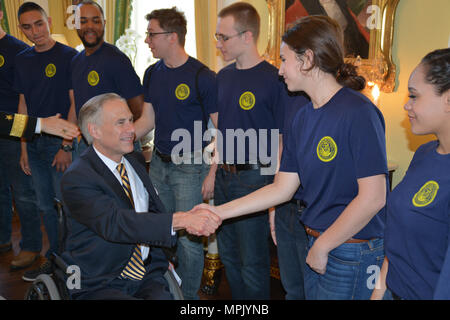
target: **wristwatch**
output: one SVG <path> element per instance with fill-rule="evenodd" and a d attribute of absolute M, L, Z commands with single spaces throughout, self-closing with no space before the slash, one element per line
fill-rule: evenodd
<path fill-rule="evenodd" d="M 74 150 L 73 146 L 69 145 L 61 145 L 61 149 L 66 152 L 70 152 Z"/>

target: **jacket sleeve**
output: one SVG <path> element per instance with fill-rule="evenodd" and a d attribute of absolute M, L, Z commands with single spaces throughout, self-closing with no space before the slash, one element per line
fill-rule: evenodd
<path fill-rule="evenodd" d="M 79 167 L 77 170 L 70 170 L 64 175 L 61 183 L 63 202 L 71 218 L 82 224 L 107 241 L 127 244 L 140 243 L 144 243 L 152 246 L 171 247 L 173 243 L 171 234 L 172 218 L 172 214 L 162 213 L 137 213 L 134 209 L 121 207 L 117 196 L 102 177 L 87 168 L 81 171 Z"/>
<path fill-rule="evenodd" d="M 0 111 L 0 135 L 7 135 L 20 138 L 23 137 L 27 139 L 31 139 L 35 132 L 36 125 L 37 121 L 36 117 L 29 116 L 21 114 L 16 114 Z"/>

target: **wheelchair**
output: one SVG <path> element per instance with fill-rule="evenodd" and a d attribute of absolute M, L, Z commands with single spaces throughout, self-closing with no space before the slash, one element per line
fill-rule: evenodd
<path fill-rule="evenodd" d="M 52 275 L 44 274 L 39 275 L 28 288 L 25 295 L 25 300 L 70 300 L 71 298 L 66 285 L 66 281 L 68 266 L 62 258 L 58 254 L 54 253 L 49 259 L 53 270 Z M 68 229 L 67 228 L 67 219 L 61 202 L 55 198 L 55 203 L 58 215 L 59 233 L 59 249 L 60 253 L 64 251 Z M 168 283 L 170 292 L 175 300 L 184 300 L 184 299 L 181 289 L 175 276 L 170 268 L 165 272 L 164 277 Z M 172 263 L 177 259 L 173 256 L 169 255 L 168 258 Z"/>

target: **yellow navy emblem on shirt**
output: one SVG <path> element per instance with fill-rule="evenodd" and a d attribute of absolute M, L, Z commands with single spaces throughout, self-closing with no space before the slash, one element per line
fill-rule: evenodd
<path fill-rule="evenodd" d="M 51 63 L 47 65 L 45 69 L 45 73 L 48 78 L 51 78 L 55 76 L 56 72 L 56 66 L 53 64 Z"/>
<path fill-rule="evenodd" d="M 337 145 L 333 139 L 333 138 L 327 136 L 323 138 L 322 138 L 318 144 L 317 149 L 317 154 L 320 160 L 324 162 L 329 162 L 333 160 L 336 156 L 338 150 Z"/>
<path fill-rule="evenodd" d="M 12 115 L 6 115 L 5 118 L 7 121 L 12 121 L 14 118 L 14 116 Z"/>
<path fill-rule="evenodd" d="M 175 96 L 176 94 L 177 99 L 181 100 L 185 100 L 189 97 L 190 93 L 190 89 L 189 86 L 183 83 L 179 85 L 178 85 L 175 91 Z"/>
<path fill-rule="evenodd" d="M 95 86 L 99 83 L 100 79 L 99 74 L 94 70 L 92 70 L 88 75 L 88 79 L 87 77 L 88 82 L 91 86 Z"/>
<path fill-rule="evenodd" d="M 3 56 L 1 54 L 0 57 L 0 67 L 1 67 L 5 64 L 5 60 Z"/>
<path fill-rule="evenodd" d="M 255 106 L 256 100 L 256 99 L 253 93 L 249 91 L 245 92 L 240 96 L 239 102 L 240 106 L 243 110 L 250 110 Z"/>
<path fill-rule="evenodd" d="M 426 182 L 414 196 L 412 200 L 414 206 L 419 207 L 424 207 L 432 203 L 434 200 L 436 196 L 439 189 L 439 184 L 435 181 L 430 181 Z"/>

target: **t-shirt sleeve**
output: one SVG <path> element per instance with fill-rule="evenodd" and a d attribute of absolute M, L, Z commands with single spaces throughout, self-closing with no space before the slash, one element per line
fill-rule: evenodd
<path fill-rule="evenodd" d="M 435 290 L 433 299 L 438 300 L 450 300 L 450 285 L 449 287 L 450 279 L 450 227 L 449 229 L 449 242 L 444 262 L 442 266 Z M 450 221 L 450 215 L 449 217 L 449 223 Z M 449 210 L 450 213 L 450 207 Z"/>
<path fill-rule="evenodd" d="M 14 67 L 15 65 L 14 72 L 14 78 L 13 87 L 14 91 L 20 94 L 24 92 L 22 81 L 19 70 L 20 68 L 20 60 L 16 57 L 15 56 Z"/>
<path fill-rule="evenodd" d="M 362 105 L 349 125 L 351 126 L 350 133 L 350 147 L 357 179 L 381 174 L 388 174 L 386 150 L 385 129 L 384 119 L 380 111 L 373 106 L 369 105 Z"/>
<path fill-rule="evenodd" d="M 155 64 L 151 65 L 146 69 L 146 70 L 144 74 L 143 81 L 143 87 L 144 97 L 144 101 L 148 103 L 151 103 L 151 98 L 149 94 L 149 85 L 152 72 L 152 71 L 154 68 Z"/>
<path fill-rule="evenodd" d="M 208 114 L 210 114 L 218 112 L 217 101 L 217 83 L 216 74 L 212 71 L 206 68 L 201 70 L 198 76 L 199 92 L 202 102 Z"/>
<path fill-rule="evenodd" d="M 282 81 L 278 80 L 276 84 L 277 89 L 277 94 L 273 103 L 272 110 L 276 126 L 279 130 L 280 134 L 283 134 L 284 131 L 285 121 L 286 106 L 289 102 L 289 96 L 284 84 Z"/>
<path fill-rule="evenodd" d="M 284 108 L 284 118 L 283 123 L 284 121 L 283 129 L 280 133 L 284 135 L 284 131 L 288 130 L 296 114 L 300 108 L 306 105 L 309 101 L 303 93 L 290 93 L 292 94 L 287 93 L 283 98 L 285 99 L 283 104 Z M 287 92 L 287 88 L 286 91 Z"/>
<path fill-rule="evenodd" d="M 143 88 L 140 79 L 136 73 L 132 65 L 130 60 L 125 56 L 121 56 L 120 63 L 119 61 L 115 63 L 114 81 L 119 91 L 119 95 L 126 99 L 130 99 L 143 94 Z"/>
<path fill-rule="evenodd" d="M 73 86 L 72 76 L 73 66 L 73 60 L 75 56 L 76 56 L 78 52 L 75 49 L 72 53 L 71 59 L 69 60 L 67 69 L 68 75 L 67 73 L 67 78 L 69 90 L 73 90 L 74 89 Z"/>
<path fill-rule="evenodd" d="M 283 134 L 283 148 L 280 167 L 278 171 L 287 172 L 298 172 L 298 168 L 295 153 L 296 149 L 295 140 L 296 140 L 292 133 L 296 131 L 293 128 L 293 124 L 294 120 L 288 127 L 284 129 Z"/>

